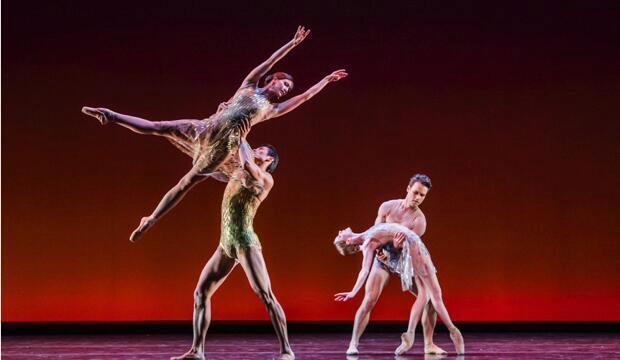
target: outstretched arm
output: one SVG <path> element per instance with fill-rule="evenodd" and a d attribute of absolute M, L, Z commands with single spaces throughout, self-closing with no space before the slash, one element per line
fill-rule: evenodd
<path fill-rule="evenodd" d="M 322 90 L 328 83 L 340 80 L 348 75 L 344 69 L 342 69 L 334 72 L 324 78 L 305 92 L 281 103 L 275 105 L 271 113 L 267 118 L 272 118 L 281 116 L 293 110 L 311 98 Z"/>
<path fill-rule="evenodd" d="M 275 52 L 265 61 L 255 68 L 247 75 L 240 88 L 251 86 L 256 86 L 261 78 L 281 59 L 291 50 L 305 39 L 310 32 L 310 30 L 305 30 L 304 26 L 299 26 L 292 40 L 287 43 Z"/>
<path fill-rule="evenodd" d="M 177 184 L 166 193 L 151 215 L 142 218 L 139 227 L 131 234 L 130 239 L 132 242 L 137 240 L 164 215 L 177 204 L 178 204 L 185 195 L 193 186 L 207 178 L 207 176 L 200 175 L 196 169 L 192 169 Z"/>
<path fill-rule="evenodd" d="M 335 294 L 335 301 L 346 301 L 355 297 L 365 282 L 370 272 L 371 267 L 373 262 L 376 246 L 375 242 L 371 240 L 364 246 L 363 254 L 362 267 L 358 275 L 357 279 L 353 288 L 350 292 L 339 293 Z"/>

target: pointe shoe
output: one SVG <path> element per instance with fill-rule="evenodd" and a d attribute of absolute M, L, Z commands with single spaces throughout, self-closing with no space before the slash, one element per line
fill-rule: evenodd
<path fill-rule="evenodd" d="M 415 337 L 415 333 L 404 332 L 406 333 L 402 333 L 401 338 L 401 343 L 399 347 L 395 350 L 395 355 L 402 355 L 405 353 L 409 350 L 410 350 L 413 345 Z"/>
<path fill-rule="evenodd" d="M 349 356 L 355 356 L 359 355 L 359 351 L 357 347 L 355 347 L 349 346 L 349 347 L 346 352 L 346 355 Z"/>
<path fill-rule="evenodd" d="M 136 242 L 153 224 L 153 220 L 149 217 L 143 217 L 141 220 L 140 224 L 132 233 L 129 238 L 131 242 Z"/>
<path fill-rule="evenodd" d="M 96 118 L 103 125 L 105 125 L 110 122 L 110 115 L 111 111 L 109 109 L 88 107 L 87 108 L 86 106 L 81 109 L 82 113 Z"/>
<path fill-rule="evenodd" d="M 456 353 L 460 355 L 465 353 L 464 346 L 464 340 L 462 336 L 462 335 L 458 329 L 457 329 L 450 331 L 450 337 L 454 344 Z"/>
<path fill-rule="evenodd" d="M 294 353 L 290 352 L 291 353 L 287 353 L 281 354 L 275 359 L 280 360 L 294 360 L 295 358 L 295 357 Z"/>

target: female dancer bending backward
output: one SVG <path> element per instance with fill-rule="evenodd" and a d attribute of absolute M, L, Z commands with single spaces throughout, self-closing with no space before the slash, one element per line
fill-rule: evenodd
<path fill-rule="evenodd" d="M 436 270 L 427 249 L 420 238 L 413 232 L 402 225 L 391 223 L 382 223 L 373 226 L 362 233 L 354 233 L 350 228 L 340 231 L 334 242 L 339 254 L 348 255 L 361 251 L 363 252 L 363 265 L 352 291 L 336 294 L 336 301 L 346 301 L 354 297 L 366 281 L 377 250 L 393 240 L 393 246 L 401 251 L 397 266 L 403 282 L 403 289 L 408 290 L 415 283 L 419 292 L 411 311 L 408 329 L 401 337 L 401 345 L 395 350 L 395 355 L 402 355 L 413 346 L 415 329 L 421 318 L 424 307 L 429 299 L 434 307 L 438 315 L 447 327 L 456 350 L 458 354 L 464 354 L 464 341 L 460 332 L 452 322 L 442 300 L 441 289 L 436 274 Z"/>
<path fill-rule="evenodd" d="M 193 158 L 193 167 L 175 186 L 166 193 L 151 215 L 142 218 L 138 227 L 130 236 L 130 241 L 136 241 L 168 211 L 178 203 L 193 186 L 209 177 L 226 181 L 232 172 L 239 167 L 238 151 L 240 142 L 245 138 L 253 125 L 288 113 L 318 93 L 330 82 L 339 80 L 347 76 L 346 70 L 338 70 L 327 76 L 302 94 L 280 103 L 276 101 L 288 93 L 293 87 L 292 77 L 286 73 L 276 72 L 267 77 L 263 87 L 259 87 L 259 81 L 271 68 L 291 50 L 303 41 L 310 32 L 300 25 L 293 39 L 279 49 L 268 59 L 249 73 L 240 87 L 229 101 L 220 105 L 217 112 L 207 119 L 195 120 L 150 121 L 136 117 L 125 115 L 103 108 L 82 107 L 82 112 L 96 118 L 104 125 L 111 122 L 125 127 L 137 133 L 163 136 Z"/>

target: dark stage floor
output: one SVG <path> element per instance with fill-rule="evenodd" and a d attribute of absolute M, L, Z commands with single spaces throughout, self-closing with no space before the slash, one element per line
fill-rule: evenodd
<path fill-rule="evenodd" d="M 191 335 L 171 335 L 41 335 L 35 336 L 23 335 L 2 337 L 2 359 L 166 359 L 173 355 L 182 354 L 190 345 Z M 620 334 L 608 333 L 559 333 L 549 334 L 527 333 L 464 333 L 467 354 L 461 359 L 620 359 Z M 211 334 L 206 341 L 207 359 L 272 359 L 278 350 L 274 334 Z M 344 352 L 347 348 L 349 333 L 330 334 L 291 334 L 292 345 L 298 359 L 346 359 Z M 399 333 L 369 333 L 362 340 L 359 359 L 394 359 L 393 351 L 399 343 Z M 456 358 L 446 333 L 438 333 L 435 340 L 438 344 L 451 352 L 450 356 L 422 356 L 421 335 L 408 355 L 399 359 L 442 359 Z"/>

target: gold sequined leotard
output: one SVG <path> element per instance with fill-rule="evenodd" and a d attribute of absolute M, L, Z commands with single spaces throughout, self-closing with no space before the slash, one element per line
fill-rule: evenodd
<path fill-rule="evenodd" d="M 220 245 L 226 254 L 232 258 L 236 258 L 237 250 L 246 248 L 252 246 L 260 248 L 260 242 L 253 228 L 253 220 L 261 201 L 259 197 L 263 190 L 245 170 L 237 170 L 232 174 L 225 190 L 222 203 L 221 230 Z"/>
<path fill-rule="evenodd" d="M 168 137 L 171 142 L 185 153 L 192 157 L 194 166 L 199 168 L 200 174 L 209 175 L 217 171 L 223 172 L 226 176 L 230 176 L 233 171 L 239 167 L 238 157 L 229 155 L 237 152 L 242 137 L 246 135 L 243 129 L 254 124 L 266 115 L 271 105 L 267 99 L 258 89 L 249 88 L 238 91 L 230 101 L 225 109 L 203 120 L 188 121 L 183 125 L 172 135 Z"/>

